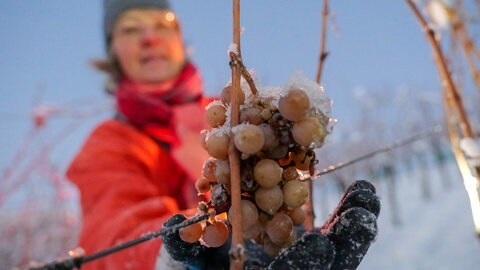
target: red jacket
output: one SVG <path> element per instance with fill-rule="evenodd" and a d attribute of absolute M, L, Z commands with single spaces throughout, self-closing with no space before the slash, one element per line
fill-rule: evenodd
<path fill-rule="evenodd" d="M 195 104 L 185 106 L 176 112 L 177 129 L 182 137 L 183 145 L 179 150 L 171 153 L 163 149 L 148 136 L 129 125 L 116 120 L 106 121 L 94 130 L 72 163 L 67 173 L 68 178 L 77 185 L 80 192 L 81 200 L 83 223 L 79 238 L 79 246 L 83 248 L 88 255 L 124 242 L 137 238 L 143 234 L 161 229 L 163 224 L 169 217 L 183 209 L 197 205 L 193 181 L 201 172 L 202 163 L 207 157 L 199 142 L 199 130 L 204 127 L 204 109 Z M 153 269 L 161 246 L 161 239 L 146 242 L 84 265 L 83 269 Z M 188 164 L 188 168 L 184 169 L 179 163 Z"/>

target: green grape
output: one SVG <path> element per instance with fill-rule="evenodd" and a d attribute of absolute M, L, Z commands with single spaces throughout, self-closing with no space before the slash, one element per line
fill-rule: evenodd
<path fill-rule="evenodd" d="M 264 145 L 262 149 L 263 150 L 271 150 L 275 148 L 279 145 L 279 140 L 272 126 L 266 123 L 263 123 L 258 126 L 262 131 L 264 135 L 265 141 Z"/>
<path fill-rule="evenodd" d="M 269 159 L 262 159 L 255 165 L 254 170 L 254 178 L 261 187 L 270 188 L 275 186 L 279 183 L 282 178 L 282 173 L 283 171 L 276 161 Z"/>
<path fill-rule="evenodd" d="M 220 126 L 224 124 L 226 120 L 226 108 L 220 104 L 217 104 L 209 106 L 206 112 L 206 120 L 209 125 L 213 128 L 219 127 Z"/>
<path fill-rule="evenodd" d="M 280 112 L 282 116 L 291 121 L 298 121 L 306 117 L 308 111 L 310 107 L 310 102 L 307 94 L 302 90 L 296 88 L 292 88 L 288 90 L 286 95 L 280 98 L 278 107 Z"/>
<path fill-rule="evenodd" d="M 282 205 L 284 200 L 282 191 L 278 185 L 271 188 L 266 188 L 260 187 L 255 193 L 255 201 L 258 207 L 272 216 Z"/>
<path fill-rule="evenodd" d="M 231 180 L 230 172 L 230 168 L 229 161 L 227 160 L 217 160 L 216 164 L 215 179 L 216 177 L 218 183 L 228 185 L 230 184 L 230 178 Z"/>
<path fill-rule="evenodd" d="M 247 154 L 254 154 L 261 150 L 264 145 L 265 140 L 264 135 L 262 131 L 258 126 L 250 124 L 242 124 L 234 127 L 234 143 L 237 149 L 241 152 Z"/>
<path fill-rule="evenodd" d="M 299 208 L 296 208 L 291 211 L 290 211 L 289 215 L 292 220 L 294 226 L 298 226 L 304 223 L 306 215 L 306 214 L 305 210 L 301 207 L 297 207 Z"/>
<path fill-rule="evenodd" d="M 314 117 L 307 117 L 300 121 L 296 122 L 293 126 L 291 133 L 294 140 L 299 144 L 305 147 L 309 147 L 313 143 L 320 145 L 323 143 L 324 139 L 327 134 L 325 127 L 319 123 L 318 118 Z"/>
<path fill-rule="evenodd" d="M 264 121 L 263 120 L 260 114 L 260 110 L 254 107 L 248 107 L 241 110 L 240 113 L 239 119 L 240 123 L 248 123 L 256 125 L 260 124 Z"/>
<path fill-rule="evenodd" d="M 221 99 L 224 104 L 230 104 L 231 102 L 231 98 L 232 86 L 233 85 L 229 84 L 223 88 L 221 95 Z M 238 96 L 239 104 L 244 104 L 245 100 L 245 96 L 244 92 L 240 89 L 239 88 Z"/>
<path fill-rule="evenodd" d="M 227 240 L 229 236 L 229 231 L 227 225 L 220 221 L 216 221 L 212 223 L 207 223 L 207 225 L 204 229 L 203 236 L 202 234 L 202 239 L 206 246 L 211 247 L 219 247 L 223 245 Z"/>
<path fill-rule="evenodd" d="M 208 179 L 204 177 L 200 177 L 195 183 L 195 185 L 196 189 L 199 194 L 203 194 L 207 192 L 211 189 L 210 183 Z"/>
<path fill-rule="evenodd" d="M 229 138 L 227 134 L 217 132 L 213 134 L 209 134 L 206 139 L 206 149 L 209 154 L 213 157 L 219 159 L 227 159 L 228 155 L 229 142 Z"/>
<path fill-rule="evenodd" d="M 201 223 L 197 222 L 186 227 L 179 229 L 179 235 L 182 240 L 189 243 L 193 243 L 199 240 L 203 233 L 203 227 Z"/>
<path fill-rule="evenodd" d="M 242 226 L 243 228 L 247 228 L 255 224 L 258 220 L 258 212 L 257 208 L 253 202 L 246 200 L 241 200 L 242 218 Z M 231 206 L 228 212 L 228 218 L 231 224 L 235 222 L 235 215 L 233 215 L 233 210 Z"/>
<path fill-rule="evenodd" d="M 213 158 L 210 158 L 206 160 L 203 166 L 202 173 L 203 176 L 211 182 L 217 182 L 216 175 L 215 176 L 217 164 L 217 160 Z"/>
<path fill-rule="evenodd" d="M 271 241 L 275 244 L 280 245 L 286 242 L 292 233 L 293 229 L 293 223 L 290 217 L 284 213 L 278 211 L 273 217 L 267 224 L 265 230 Z"/>
<path fill-rule="evenodd" d="M 283 195 L 285 204 L 290 208 L 296 208 L 301 206 L 308 200 L 309 196 L 309 192 L 308 188 L 305 183 L 302 182 L 298 180 L 293 180 L 286 183 L 283 188 Z"/>

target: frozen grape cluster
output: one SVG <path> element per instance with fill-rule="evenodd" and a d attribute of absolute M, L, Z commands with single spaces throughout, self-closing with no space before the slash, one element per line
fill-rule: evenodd
<path fill-rule="evenodd" d="M 230 229 L 229 223 L 236 218 L 231 211 L 230 196 L 230 167 L 228 158 L 231 141 L 240 154 L 241 174 L 241 198 L 243 237 L 262 244 L 266 253 L 273 257 L 297 240 L 293 227 L 303 223 L 306 215 L 303 205 L 309 198 L 309 189 L 303 180 L 314 173 L 314 167 L 317 161 L 314 150 L 322 146 L 326 137 L 329 133 L 332 120 L 329 114 L 330 100 L 324 96 L 323 90 L 318 84 L 302 77 L 297 77 L 281 88 L 260 88 L 254 96 L 247 84 L 243 83 L 238 98 L 240 102 L 239 125 L 230 128 L 230 106 L 232 87 L 228 84 L 221 93 L 221 99 L 214 101 L 207 106 L 206 118 L 211 128 L 201 133 L 201 142 L 211 157 L 204 163 L 202 177 L 196 181 L 196 188 L 200 194 L 210 193 L 211 201 L 202 205 L 203 211 L 213 208 L 218 213 L 227 212 L 227 220 L 210 220 L 202 224 L 193 225 L 182 229 L 180 235 L 184 241 L 193 242 L 201 239 L 206 246 L 219 246 L 227 240 Z"/>

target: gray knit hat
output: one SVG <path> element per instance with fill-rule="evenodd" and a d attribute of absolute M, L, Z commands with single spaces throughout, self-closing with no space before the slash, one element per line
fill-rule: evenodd
<path fill-rule="evenodd" d="M 106 43 L 108 43 L 110 37 L 115 23 L 119 15 L 128 10 L 132 8 L 145 7 L 157 8 L 162 9 L 171 10 L 168 0 L 104 0 L 104 32 Z"/>

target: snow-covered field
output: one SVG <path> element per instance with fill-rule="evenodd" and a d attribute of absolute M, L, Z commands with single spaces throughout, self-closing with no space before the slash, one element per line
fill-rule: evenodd
<path fill-rule="evenodd" d="M 394 270 L 423 270 L 480 269 L 480 240 L 476 237 L 467 195 L 455 164 L 451 160 L 447 166 L 448 171 L 442 171 L 432 165 L 430 167 L 399 175 L 395 184 L 395 199 L 393 200 L 385 179 L 378 179 L 374 181 L 382 201 L 382 209 L 379 219 L 379 235 L 358 269 L 363 270 L 389 269 Z M 66 226 L 61 222 L 55 222 L 42 213 L 43 218 L 38 216 L 33 218 L 32 225 L 24 224 L 26 229 L 31 232 L 38 230 L 43 232 L 40 237 L 30 240 L 30 252 L 19 253 L 14 251 L 25 250 L 26 244 L 21 242 L 25 236 L 22 232 L 9 238 L 3 235 L 10 244 L 2 244 L 0 254 L 4 261 L 0 269 L 9 269 L 23 260 L 17 256 L 27 256 L 23 259 L 51 260 L 55 253 L 65 254 L 57 249 L 61 246 L 72 246 L 76 232 L 75 225 Z M 341 194 L 327 174 L 316 190 L 315 203 L 321 220 L 325 219 L 326 208 L 333 209 Z M 0 219 L 0 224 L 6 225 L 12 223 L 20 224 L 21 216 L 16 222 L 11 215 L 7 220 Z M 428 184 L 423 186 L 420 179 L 426 179 Z M 398 224 L 393 223 L 395 216 L 399 220 Z M 38 227 L 34 226 L 39 220 L 43 220 Z M 390 202 L 396 201 L 396 211 L 392 210 L 395 205 Z M 34 247 L 49 247 L 39 250 Z M 49 226 L 44 222 L 49 219 Z M 366 177 L 359 177 L 364 179 L 373 180 Z M 41 240 L 48 244 L 40 244 Z M 78 211 L 73 211 L 68 214 L 73 214 Z M 63 228 L 68 231 L 58 231 Z M 426 198 L 425 193 L 431 194 Z M 49 242 L 58 244 L 49 245 Z"/>
<path fill-rule="evenodd" d="M 396 183 L 398 212 L 401 224 L 393 226 L 391 206 L 387 197 L 387 191 L 385 183 L 380 182 L 376 184 L 378 192 L 382 198 L 382 210 L 379 220 L 379 232 L 377 240 L 372 246 L 358 269 L 363 270 L 383 269 L 406 270 L 425 270 L 480 269 L 480 239 L 476 237 L 468 197 L 455 164 L 452 161 L 449 165 L 447 174 L 437 170 L 431 170 L 427 173 L 420 171 L 400 176 Z M 422 190 L 419 180 L 422 175 L 427 176 L 431 194 L 430 198 L 426 199 L 422 196 Z M 448 177 L 449 188 L 442 181 L 442 177 Z"/>

